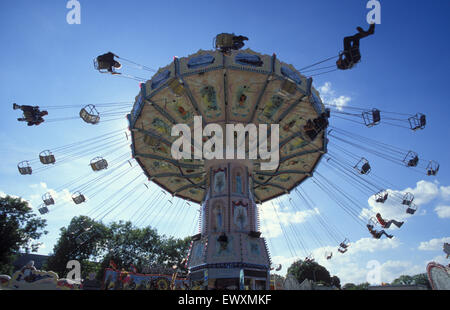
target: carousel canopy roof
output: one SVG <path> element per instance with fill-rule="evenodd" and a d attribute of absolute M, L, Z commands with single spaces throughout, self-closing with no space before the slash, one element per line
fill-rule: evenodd
<path fill-rule="evenodd" d="M 304 127 L 308 120 L 314 120 L 326 112 L 318 92 L 312 86 L 312 81 L 301 74 L 293 66 L 278 60 L 275 56 L 264 55 L 248 49 L 235 51 L 225 54 L 219 51 L 200 51 L 187 57 L 175 58 L 171 64 L 159 69 L 152 79 L 141 85 L 141 90 L 128 117 L 132 134 L 132 152 L 147 177 L 172 194 L 184 199 L 199 203 L 204 199 L 208 183 L 204 160 L 190 159 L 175 160 L 171 154 L 171 145 L 179 136 L 171 137 L 171 128 L 176 124 L 187 124 L 191 129 L 193 138 L 194 116 L 202 116 L 203 126 L 212 123 L 223 125 L 240 123 L 251 124 L 279 124 L 280 158 L 278 167 L 273 170 L 260 170 L 260 159 L 254 160 L 251 175 L 253 194 L 257 202 L 263 202 L 284 194 L 297 186 L 311 175 L 320 159 L 326 151 L 326 130 L 322 130 L 312 141 L 305 133 Z"/>

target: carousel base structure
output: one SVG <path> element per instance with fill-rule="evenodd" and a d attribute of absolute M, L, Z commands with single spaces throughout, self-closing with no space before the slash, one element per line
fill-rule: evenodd
<path fill-rule="evenodd" d="M 269 265 L 269 255 L 263 238 L 255 238 L 243 233 L 231 233 L 226 235 L 229 242 L 225 245 L 220 240 L 222 234 L 212 234 L 194 242 L 192 248 L 190 256 L 191 258 L 189 266 L 190 274 L 189 278 L 194 287 L 198 285 L 207 286 L 208 289 L 237 289 L 264 290 L 269 289 L 270 282 Z"/>
<path fill-rule="evenodd" d="M 210 187 L 201 209 L 201 233 L 193 237 L 187 265 L 189 270 L 189 278 L 193 287 L 200 286 L 209 289 L 239 289 L 262 290 L 270 289 L 270 258 L 265 239 L 260 237 L 258 211 L 249 186 L 251 167 L 244 162 L 234 161 L 224 161 L 219 163 L 215 162 L 208 166 L 208 176 Z"/>

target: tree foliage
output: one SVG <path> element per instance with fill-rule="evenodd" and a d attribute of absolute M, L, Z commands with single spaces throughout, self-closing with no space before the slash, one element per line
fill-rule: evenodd
<path fill-rule="evenodd" d="M 347 283 L 341 288 L 344 290 L 367 290 L 370 285 L 368 282 L 366 282 L 357 285 L 353 283 Z"/>
<path fill-rule="evenodd" d="M 39 239 L 44 234 L 49 233 L 44 230 L 46 226 L 46 221 L 37 217 L 28 205 L 28 203 L 20 198 L 14 198 L 10 196 L 0 197 L 0 273 L 10 273 L 12 270 L 12 262 L 15 256 L 19 251 L 32 252 L 36 252 L 41 244 L 35 241 Z"/>
<path fill-rule="evenodd" d="M 331 278 L 330 274 L 326 268 L 313 261 L 308 261 L 298 260 L 291 265 L 288 269 L 287 273 L 292 275 L 296 278 L 299 283 L 301 283 L 306 279 L 311 280 L 317 283 L 321 283 L 325 285 L 330 286 L 338 284 L 340 288 L 340 281 L 338 277 Z"/>
<path fill-rule="evenodd" d="M 423 285 L 427 287 L 428 289 L 432 289 L 430 284 L 426 273 L 421 273 L 423 274 L 418 274 L 413 276 L 405 275 L 403 275 L 396 279 L 390 284 L 394 285 Z"/>
<path fill-rule="evenodd" d="M 80 261 L 83 277 L 92 271 L 97 272 L 97 279 L 102 280 L 105 268 L 109 267 L 112 260 L 119 268 L 129 270 L 132 264 L 138 271 L 142 271 L 145 267 L 154 266 L 170 268 L 174 265 L 178 265 L 187 255 L 190 239 L 177 239 L 159 235 L 156 230 L 150 227 L 141 228 L 133 226 L 131 222 L 114 222 L 108 225 L 98 222 L 86 217 L 74 217 L 67 228 L 62 228 L 59 240 L 54 248 L 54 252 L 49 259 L 46 267 L 62 275 L 67 272 L 66 266 L 67 262 L 74 259 Z M 89 239 L 81 245 L 77 244 L 76 240 L 84 230 L 79 228 L 84 225 L 92 228 L 87 231 Z"/>
<path fill-rule="evenodd" d="M 68 227 L 64 227 L 60 229 L 60 236 L 53 249 L 53 253 L 49 258 L 45 267 L 45 269 L 55 271 L 61 278 L 69 271 L 66 268 L 67 263 L 71 260 L 78 260 L 81 265 L 83 273 L 89 273 L 93 267 L 89 260 L 95 260 L 96 257 L 102 253 L 106 245 L 106 240 L 108 236 L 108 228 L 101 223 L 96 222 L 85 216 L 79 216 L 72 219 Z M 88 241 L 81 244 L 76 240 L 81 236 L 82 233 L 86 233 Z M 82 228 L 84 227 L 91 227 L 87 230 Z"/>

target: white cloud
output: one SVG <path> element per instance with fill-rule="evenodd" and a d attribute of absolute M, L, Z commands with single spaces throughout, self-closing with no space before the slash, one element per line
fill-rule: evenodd
<path fill-rule="evenodd" d="M 313 249 L 312 256 L 316 262 L 323 266 L 329 271 L 331 276 L 335 275 L 339 277 L 342 285 L 346 283 L 361 283 L 366 282 L 368 273 L 370 270 L 365 262 L 362 267 L 357 263 L 362 261 L 360 256 L 365 253 L 371 253 L 396 249 L 401 243 L 395 239 L 383 239 L 363 238 L 350 244 L 348 251 L 344 254 L 339 253 L 336 246 L 329 246 Z M 283 269 L 276 273 L 284 276 L 287 272 L 288 267 L 296 260 L 306 258 L 302 257 L 272 256 L 272 260 L 274 264 L 282 264 Z M 381 280 L 386 281 L 392 277 L 391 274 L 395 264 L 391 263 L 384 265 L 384 275 Z M 326 260 L 326 254 L 333 251 L 333 256 L 331 260 Z M 403 264 L 411 270 L 411 264 Z M 404 269 L 394 273 L 395 276 Z"/>
<path fill-rule="evenodd" d="M 450 206 L 439 205 L 434 209 L 437 214 L 438 214 L 439 218 L 450 218 Z"/>
<path fill-rule="evenodd" d="M 327 104 L 331 105 L 337 108 L 337 110 L 342 111 L 345 106 L 351 101 L 351 97 L 340 95 L 342 96 L 337 96 L 336 97 L 335 92 L 332 88 L 332 84 L 329 82 L 324 82 L 326 83 L 318 88 L 323 101 Z"/>
<path fill-rule="evenodd" d="M 430 241 L 421 242 L 419 245 L 418 249 L 424 251 L 433 251 L 442 250 L 444 242 L 445 243 L 450 243 L 450 237 L 442 237 L 444 238 L 437 239 L 437 238 L 429 240 Z"/>
<path fill-rule="evenodd" d="M 66 202 L 73 202 L 71 193 L 70 193 L 68 189 L 64 189 L 58 192 L 53 189 L 49 188 L 47 184 L 43 182 L 38 183 L 40 184 L 35 184 L 31 185 L 31 187 L 36 189 L 42 193 L 43 194 L 38 194 L 32 195 L 30 196 L 31 200 L 38 200 L 38 199 L 42 202 L 42 196 L 47 193 L 51 193 L 50 194 L 55 201 L 55 204 Z"/>
<path fill-rule="evenodd" d="M 441 190 L 441 194 L 442 198 L 446 200 L 450 200 L 450 186 L 444 187 L 445 186 L 441 186 L 440 189 Z"/>
<path fill-rule="evenodd" d="M 431 262 L 439 263 L 440 264 L 446 266 L 444 265 L 448 265 L 448 258 L 447 260 L 446 255 L 440 255 L 438 256 L 437 256 L 430 260 L 427 260 L 426 263 L 427 264 Z"/>
<path fill-rule="evenodd" d="M 418 205 L 425 204 L 436 198 L 439 194 L 439 190 L 438 186 L 434 183 L 422 180 L 418 182 L 417 181 L 416 188 L 408 188 L 403 191 L 404 192 L 411 192 L 414 196 L 414 202 Z"/>
<path fill-rule="evenodd" d="M 381 282 L 389 283 L 402 275 L 414 275 L 425 272 L 425 266 L 414 265 L 411 261 L 392 261 L 390 260 L 380 265 L 380 278 Z M 382 283 L 375 283 L 380 284 Z"/>
<path fill-rule="evenodd" d="M 282 230 L 280 224 L 284 226 L 301 223 L 305 222 L 308 218 L 319 214 L 319 210 L 317 208 L 313 210 L 299 211 L 290 211 L 287 207 L 283 209 L 278 205 L 270 203 L 262 205 L 259 209 L 261 226 L 261 231 L 264 236 L 268 238 L 273 238 L 277 237 L 282 234 Z"/>
<path fill-rule="evenodd" d="M 329 82 L 325 82 L 325 84 L 319 87 L 319 92 L 322 94 L 320 95 L 325 95 L 330 94 L 331 90 L 331 83 Z"/>

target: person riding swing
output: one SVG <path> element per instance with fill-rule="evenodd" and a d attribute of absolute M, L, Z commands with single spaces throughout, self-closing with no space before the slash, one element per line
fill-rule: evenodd
<path fill-rule="evenodd" d="M 397 226 L 399 229 L 403 224 L 405 222 L 399 222 L 395 220 L 391 220 L 386 222 L 382 217 L 380 213 L 377 213 L 376 216 L 376 218 L 382 227 L 386 229 L 390 229 L 388 228 L 393 224 Z"/>
<path fill-rule="evenodd" d="M 364 31 L 361 27 L 357 27 L 358 33 L 352 36 L 345 37 L 343 41 L 344 47 L 344 51 L 339 54 L 339 58 L 336 63 L 338 69 L 345 70 L 353 68 L 355 64 L 361 60 L 361 56 L 359 48 L 360 44 L 360 39 L 374 34 L 375 29 L 375 25 L 373 22 L 369 27 L 368 31 Z"/>
<path fill-rule="evenodd" d="M 49 115 L 47 111 L 40 111 L 39 106 L 19 105 L 15 103 L 13 103 L 13 109 L 15 110 L 19 109 L 22 110 L 24 118 L 19 118 L 16 120 L 27 122 L 27 126 L 39 125 L 46 120 L 42 119 L 45 115 Z"/>
<path fill-rule="evenodd" d="M 381 235 L 386 235 L 389 239 L 393 238 L 393 235 L 390 235 L 388 234 L 383 230 L 380 231 L 374 230 L 374 226 L 369 224 L 367 224 L 367 227 L 371 235 L 376 239 L 379 239 L 383 236 Z"/>
<path fill-rule="evenodd" d="M 98 70 L 102 73 L 106 73 L 108 72 L 114 75 L 117 74 L 122 74 L 117 72 L 116 73 L 115 69 L 119 69 L 123 66 L 119 62 L 115 60 L 115 57 L 119 57 L 111 52 L 108 52 L 108 53 L 101 55 L 96 58 L 96 69 Z"/>

